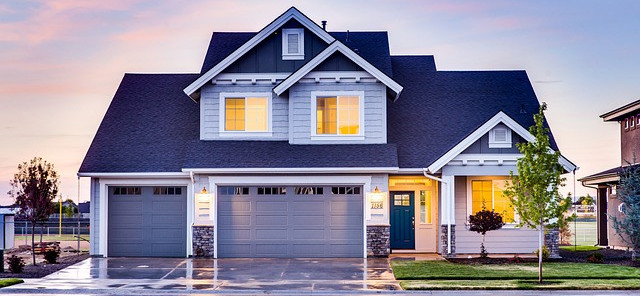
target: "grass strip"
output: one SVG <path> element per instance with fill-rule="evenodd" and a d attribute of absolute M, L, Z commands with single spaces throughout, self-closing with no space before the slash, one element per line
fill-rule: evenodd
<path fill-rule="evenodd" d="M 0 279 L 0 288 L 9 286 L 22 283 L 25 282 L 21 279 L 13 278 L 7 278 L 3 279 Z"/>
<path fill-rule="evenodd" d="M 509 264 L 458 264 L 445 261 L 392 261 L 391 265 L 396 279 L 401 280 L 418 280 L 422 279 L 437 280 L 453 280 L 457 279 L 464 280 L 476 279 L 483 280 L 500 280 L 537 279 L 537 263 Z M 543 264 L 543 276 L 547 279 L 640 279 L 640 268 L 616 265 L 584 263 L 561 263 L 549 262 Z"/>
<path fill-rule="evenodd" d="M 601 249 L 601 247 L 586 245 L 581 245 L 577 246 L 561 246 L 559 247 L 561 250 L 577 252 L 585 252 L 596 251 Z"/>
<path fill-rule="evenodd" d="M 537 280 L 468 280 L 464 281 L 456 280 L 423 280 L 419 281 L 413 280 L 400 282 L 401 287 L 406 290 L 633 290 L 640 289 L 640 279 L 607 279 L 603 280 L 583 279 L 557 279 L 555 280 L 547 280 L 538 285 Z"/>

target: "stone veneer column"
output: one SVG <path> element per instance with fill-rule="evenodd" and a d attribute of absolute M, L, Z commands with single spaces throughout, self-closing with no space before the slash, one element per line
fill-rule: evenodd
<path fill-rule="evenodd" d="M 214 226 L 197 226 L 192 226 L 193 234 L 193 257 L 214 257 Z"/>
<path fill-rule="evenodd" d="M 367 257 L 388 257 L 390 253 L 390 225 L 367 225 Z"/>
<path fill-rule="evenodd" d="M 549 229 L 545 231 L 544 240 L 545 245 L 548 249 L 550 253 L 550 258 L 561 258 L 559 251 L 559 229 L 557 228 L 552 228 L 554 229 Z"/>
<path fill-rule="evenodd" d="M 447 228 L 448 230 L 448 225 L 441 225 L 441 236 L 440 234 L 441 240 L 441 255 L 445 257 L 455 257 L 456 250 L 455 245 L 456 240 L 455 229 L 455 225 L 451 225 L 451 252 L 449 255 L 448 250 L 448 235 Z"/>

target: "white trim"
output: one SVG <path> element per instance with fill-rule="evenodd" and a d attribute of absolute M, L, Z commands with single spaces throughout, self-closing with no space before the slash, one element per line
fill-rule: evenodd
<path fill-rule="evenodd" d="M 512 132 L 509 128 L 501 126 L 496 126 L 489 131 L 489 137 L 488 144 L 489 148 L 511 148 L 512 146 Z M 496 134 L 499 130 L 505 132 L 505 139 L 504 141 L 500 141 L 496 140 Z"/>
<path fill-rule="evenodd" d="M 241 138 L 263 138 L 272 136 L 272 92 L 221 92 L 219 95 L 219 126 L 218 133 L 220 138 L 227 138 L 225 137 L 234 138 L 234 137 Z M 226 98 L 245 98 L 245 108 L 246 106 L 246 99 L 250 97 L 263 98 L 267 98 L 267 112 L 266 116 L 267 122 L 267 131 L 225 131 L 226 103 Z M 246 112 L 246 107 L 245 110 L 245 128 L 247 119 Z"/>
<path fill-rule="evenodd" d="M 152 186 L 156 185 L 169 186 L 185 186 L 187 189 L 187 208 L 189 204 L 188 200 L 194 197 L 190 185 L 191 180 L 187 174 L 186 178 L 176 179 L 163 179 L 157 180 L 151 179 L 102 179 L 104 178 L 99 179 L 100 212 L 99 217 L 100 229 L 98 253 L 105 257 L 108 257 L 108 199 L 108 186 L 125 186 L 129 185 L 142 186 Z M 194 220 L 187 215 L 186 244 L 185 257 L 192 255 L 192 233 L 190 221 Z"/>
<path fill-rule="evenodd" d="M 335 39 L 329 34 L 294 7 L 292 7 L 285 12 L 264 28 L 248 41 L 192 83 L 184 89 L 184 92 L 195 101 L 193 94 L 199 90 L 205 83 L 213 78 L 238 59 L 266 38 L 291 19 L 294 19 L 327 43 L 332 43 Z"/>
<path fill-rule="evenodd" d="M 90 172 L 80 173 L 76 174 L 80 177 L 108 178 L 152 178 L 156 179 L 161 178 L 172 178 L 189 177 L 189 172 L 131 172 L 121 173 L 99 172 Z"/>
<path fill-rule="evenodd" d="M 467 193 L 466 208 L 466 213 L 465 217 L 469 217 L 469 215 L 472 215 L 472 181 L 492 181 L 492 194 L 491 209 L 488 210 L 494 209 L 494 201 L 495 195 L 493 183 L 495 181 L 507 181 L 509 177 L 499 176 L 467 176 L 466 188 Z M 518 213 L 514 210 L 514 217 L 515 223 L 506 223 L 504 228 L 519 228 L 515 226 L 517 226 L 519 219 Z M 464 222 L 467 223 L 468 221 Z"/>
<path fill-rule="evenodd" d="M 197 174 L 224 174 L 228 173 L 239 174 L 254 174 L 258 173 L 265 174 L 302 173 L 368 173 L 372 174 L 381 173 L 394 173 L 398 171 L 398 167 L 338 167 L 316 168 L 310 168 L 183 168 L 182 171 L 187 173 L 192 171 Z"/>
<path fill-rule="evenodd" d="M 304 52 L 304 29 L 300 28 L 282 28 L 282 60 L 304 60 L 305 53 Z M 288 53 L 288 41 L 289 35 L 298 35 L 298 44 L 297 53 Z"/>
<path fill-rule="evenodd" d="M 217 189 L 217 185 L 296 185 L 300 184 L 309 185 L 358 185 L 362 186 L 363 209 L 363 258 L 367 258 L 367 240 L 366 231 L 367 227 L 365 210 L 367 206 L 366 193 L 371 192 L 372 176 L 368 175 L 366 176 L 248 176 L 244 177 L 234 176 L 209 176 L 209 184 L 215 203 L 213 215 L 214 219 L 214 258 L 218 258 L 217 235 L 218 232 L 217 213 L 218 206 Z"/>
<path fill-rule="evenodd" d="M 480 166 L 487 165 L 495 165 L 499 166 L 508 165 L 516 165 L 518 159 L 524 156 L 521 154 L 459 154 L 450 161 L 445 165 L 456 165 L 467 166 L 476 165 Z"/>
<path fill-rule="evenodd" d="M 359 140 L 364 140 L 365 136 L 364 101 L 364 91 L 311 91 L 311 108 L 310 131 L 310 140 L 329 141 Z M 358 96 L 359 125 L 358 134 L 339 134 L 339 127 L 337 126 L 339 122 L 339 118 L 337 118 L 336 126 L 338 134 L 317 134 L 317 96 Z M 338 116 L 340 112 L 337 110 Z"/>
<path fill-rule="evenodd" d="M 431 164 L 428 168 L 430 173 L 435 173 L 443 167 L 488 132 L 494 127 L 500 123 L 504 124 L 513 131 L 514 131 L 524 139 L 527 141 L 531 142 L 535 141 L 534 136 L 527 130 L 503 112 L 499 111 L 496 115 L 487 121 L 446 153 Z M 560 156 L 559 163 L 568 171 L 572 171 L 577 167 L 563 156 Z"/>
<path fill-rule="evenodd" d="M 220 84 L 235 85 L 239 84 L 248 85 L 254 85 L 258 84 L 265 85 L 265 84 L 272 85 L 285 79 L 288 77 L 289 73 L 221 73 L 211 80 L 211 84 Z"/>
<path fill-rule="evenodd" d="M 397 99 L 401 92 L 403 87 L 388 76 L 372 65 L 350 49 L 339 41 L 334 41 L 324 50 L 317 55 L 303 66 L 293 73 L 286 79 L 279 84 L 274 88 L 274 92 L 278 95 L 282 94 L 294 84 L 310 72 L 335 52 L 340 52 L 380 81 L 396 93 L 395 99 Z"/>

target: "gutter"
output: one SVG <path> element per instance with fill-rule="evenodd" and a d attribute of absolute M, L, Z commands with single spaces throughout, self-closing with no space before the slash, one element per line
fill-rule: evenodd
<path fill-rule="evenodd" d="M 451 217 L 450 213 L 448 213 L 447 218 L 447 253 L 450 255 L 452 251 L 451 248 L 451 223 L 452 225 Z M 423 174 L 426 178 L 434 180 L 439 182 L 448 186 L 448 183 L 442 179 L 434 176 L 427 173 L 428 168 L 423 168 Z M 446 200 L 446 204 L 447 210 L 449 210 L 451 206 L 451 201 L 448 197 Z"/>
<path fill-rule="evenodd" d="M 297 173 L 374 173 L 397 173 L 399 169 L 398 167 L 331 167 L 321 168 L 315 167 L 317 168 L 183 168 L 182 172 L 187 173 L 191 172 L 199 174 L 274 174 Z"/>

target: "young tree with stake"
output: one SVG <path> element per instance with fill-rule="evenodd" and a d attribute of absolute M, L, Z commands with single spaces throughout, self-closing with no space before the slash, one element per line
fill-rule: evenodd
<path fill-rule="evenodd" d="M 538 229 L 539 233 L 539 269 L 539 283 L 542 283 L 542 264 L 544 233 L 545 227 L 552 223 L 557 225 L 559 219 L 564 219 L 564 212 L 571 201 L 567 201 L 558 193 L 558 188 L 563 185 L 564 179 L 561 175 L 564 171 L 559 162 L 560 153 L 550 149 L 548 131 L 544 124 L 544 113 L 547 108 L 546 104 L 542 104 L 538 113 L 534 115 L 534 125 L 530 127 L 529 131 L 535 138 L 533 142 L 518 143 L 517 147 L 524 156 L 517 161 L 517 175 L 510 171 L 511 181 L 507 185 L 504 194 L 510 198 L 513 206 L 519 217 L 519 226 L 525 226 Z"/>
<path fill-rule="evenodd" d="M 36 265 L 35 254 L 35 224 L 47 219 L 49 215 L 53 213 L 54 207 L 52 202 L 58 193 L 58 174 L 55 170 L 53 164 L 47 162 L 40 158 L 34 158 L 28 162 L 24 162 L 18 165 L 18 171 L 10 182 L 12 189 L 7 193 L 11 196 L 15 198 L 16 204 L 20 209 L 18 214 L 31 222 L 32 230 L 32 251 L 33 265 Z"/>

